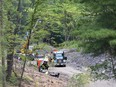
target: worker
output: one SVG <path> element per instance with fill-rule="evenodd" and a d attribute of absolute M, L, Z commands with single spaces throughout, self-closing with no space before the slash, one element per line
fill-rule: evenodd
<path fill-rule="evenodd" d="M 48 70 L 49 66 L 48 65 L 48 60 L 47 62 L 44 58 L 44 60 L 37 60 L 37 64 L 39 72 L 43 72 L 43 70 Z"/>

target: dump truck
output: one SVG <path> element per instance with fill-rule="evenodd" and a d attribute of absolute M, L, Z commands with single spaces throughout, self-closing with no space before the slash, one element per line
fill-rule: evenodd
<path fill-rule="evenodd" d="M 64 52 L 62 51 L 57 51 L 53 52 L 54 65 L 57 66 L 64 66 L 65 68 L 66 64 L 67 57 L 64 56 Z"/>

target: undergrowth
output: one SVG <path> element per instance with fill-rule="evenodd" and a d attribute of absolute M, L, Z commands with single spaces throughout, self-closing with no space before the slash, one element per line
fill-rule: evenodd
<path fill-rule="evenodd" d="M 69 80 L 69 84 L 68 87 L 86 87 L 89 83 L 91 79 L 90 74 L 86 73 L 79 73 L 81 74 L 76 74 L 72 76 L 73 77 Z"/>
<path fill-rule="evenodd" d="M 76 51 L 80 51 L 81 47 L 80 49 L 79 42 L 77 41 L 66 41 L 59 45 L 60 48 L 66 48 L 70 49 L 74 48 L 78 50 Z"/>
<path fill-rule="evenodd" d="M 12 76 L 9 81 L 6 82 L 6 87 L 13 87 L 17 85 L 18 85 L 18 79 L 13 73 Z M 2 87 L 2 66 L 0 66 L 0 87 Z"/>

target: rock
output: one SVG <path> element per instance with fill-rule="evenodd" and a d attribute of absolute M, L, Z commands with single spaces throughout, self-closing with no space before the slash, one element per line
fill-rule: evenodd
<path fill-rule="evenodd" d="M 79 52 L 68 52 L 70 53 L 66 53 L 67 59 L 67 65 L 73 66 L 73 67 L 77 68 L 84 67 L 93 66 L 99 63 L 101 63 L 105 61 L 106 60 L 106 56 L 104 54 L 94 57 L 90 54 L 83 54 Z"/>

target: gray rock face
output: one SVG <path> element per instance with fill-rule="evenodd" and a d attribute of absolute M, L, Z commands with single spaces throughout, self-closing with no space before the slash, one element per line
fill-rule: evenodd
<path fill-rule="evenodd" d="M 79 52 L 69 52 L 64 54 L 66 55 L 64 56 L 67 56 L 68 61 L 67 59 L 67 64 L 76 68 L 77 68 L 81 67 L 80 68 L 84 67 L 93 66 L 97 64 L 98 63 L 102 63 L 104 60 L 105 62 L 106 56 L 103 54 L 96 57 L 94 57 L 90 54 L 83 54 Z"/>

